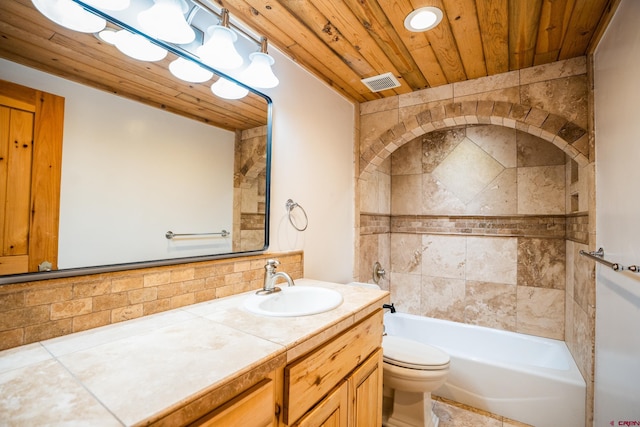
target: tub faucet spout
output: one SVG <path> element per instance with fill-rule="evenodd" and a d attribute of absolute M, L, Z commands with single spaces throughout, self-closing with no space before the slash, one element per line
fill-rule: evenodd
<path fill-rule="evenodd" d="M 265 268 L 265 275 L 263 289 L 257 291 L 256 293 L 265 295 L 281 291 L 279 287 L 275 286 L 277 279 L 280 278 L 284 279 L 288 284 L 288 286 L 294 286 L 295 284 L 293 280 L 287 273 L 283 272 L 276 272 L 276 268 L 280 263 L 279 261 L 272 259 L 268 259 Z"/>

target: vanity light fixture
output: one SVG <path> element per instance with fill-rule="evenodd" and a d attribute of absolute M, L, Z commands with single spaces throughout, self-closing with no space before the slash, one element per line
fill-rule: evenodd
<path fill-rule="evenodd" d="M 249 55 L 251 63 L 241 74 L 239 78 L 242 82 L 250 86 L 258 88 L 275 88 L 280 82 L 273 72 L 271 67 L 275 61 L 267 52 L 267 37 L 261 37 L 261 47 L 259 52 L 254 52 Z"/>
<path fill-rule="evenodd" d="M 201 0 L 31 0 L 38 10 L 51 20 L 68 28 L 84 32 L 91 32 L 105 42 L 113 45 L 123 53 L 132 58 L 144 61 L 160 61 L 170 53 L 176 57 L 169 65 L 169 71 L 179 79 L 192 83 L 203 83 L 213 78 L 215 71 L 220 70 L 221 77 L 211 86 L 212 94 L 228 99 L 238 99 L 247 95 L 250 88 L 273 88 L 280 83 L 271 67 L 275 61 L 267 52 L 267 40 L 231 23 L 228 9 L 222 8 L 218 12 Z M 260 50 L 251 52 L 256 43 Z M 105 28 L 108 21 L 111 28 Z M 242 37 L 238 44 L 238 34 Z M 72 23 L 66 22 L 76 18 Z M 250 60 L 245 61 L 243 55 Z"/>
<path fill-rule="evenodd" d="M 248 90 L 225 78 L 221 77 L 211 86 L 211 90 L 213 94 L 221 98 L 234 100 L 235 99 L 240 99 L 248 95 Z"/>
<path fill-rule="evenodd" d="M 97 8 L 109 10 L 114 11 L 119 11 L 127 9 L 130 5 L 130 0 L 84 0 L 86 4 Z"/>
<path fill-rule="evenodd" d="M 116 35 L 118 30 L 115 30 L 110 28 L 106 28 L 101 31 L 95 34 L 99 39 L 111 45 L 115 46 L 117 37 Z"/>
<path fill-rule="evenodd" d="M 212 67 L 226 70 L 238 68 L 243 64 L 244 60 L 233 46 L 237 39 L 237 34 L 229 28 L 229 13 L 227 9 L 222 8 L 221 13 L 221 22 L 217 25 L 208 26 L 207 32 L 210 37 L 203 45 L 197 48 L 196 52 L 202 61 Z"/>
<path fill-rule="evenodd" d="M 203 68 L 193 61 L 180 57 L 169 64 L 169 70 L 174 76 L 184 81 L 195 83 L 202 83 L 208 81 L 213 77 L 213 73 Z"/>
<path fill-rule="evenodd" d="M 443 17 L 443 13 L 441 9 L 433 6 L 425 6 L 417 9 L 408 14 L 404 21 L 404 25 L 407 30 L 414 32 L 423 32 L 431 29 L 437 26 L 441 21 Z"/>
<path fill-rule="evenodd" d="M 103 30 L 106 26 L 106 20 L 87 11 L 71 0 L 32 0 L 32 2 L 39 12 L 55 23 L 69 29 L 80 32 L 89 33 L 95 33 Z"/>
<path fill-rule="evenodd" d="M 153 6 L 139 13 L 137 17 L 143 31 L 152 37 L 172 43 L 177 44 L 187 44 L 193 41 L 196 36 L 194 31 L 186 20 L 184 15 L 190 10 L 185 0 L 154 0 Z"/>
<path fill-rule="evenodd" d="M 153 62 L 164 59 L 167 55 L 167 50 L 150 42 L 150 41 L 138 34 L 135 34 L 123 29 L 116 32 L 115 37 L 115 45 L 118 50 L 128 56 L 137 60 Z"/>

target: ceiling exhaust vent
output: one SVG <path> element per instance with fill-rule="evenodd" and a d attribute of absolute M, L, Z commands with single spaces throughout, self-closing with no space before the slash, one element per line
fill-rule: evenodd
<path fill-rule="evenodd" d="M 397 87 L 401 85 L 400 83 L 391 72 L 367 78 L 361 80 L 363 84 L 369 88 L 373 92 L 377 92 Z"/>

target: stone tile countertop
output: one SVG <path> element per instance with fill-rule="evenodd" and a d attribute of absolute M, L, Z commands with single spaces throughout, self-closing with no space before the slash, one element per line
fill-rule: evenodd
<path fill-rule="evenodd" d="M 388 292 L 307 279 L 297 279 L 296 286 L 319 286 L 338 290 L 343 296 L 344 302 L 334 310 L 314 315 L 290 318 L 259 316 L 249 312 L 241 306 L 248 293 L 236 295 L 32 344 L 0 352 L 0 426 L 39 426 L 43 425 L 114 426 L 147 425 L 188 404 L 206 392 L 213 392 L 240 376 L 267 364 L 271 360 L 279 358 L 285 363 L 294 359 L 357 322 L 388 301 Z"/>

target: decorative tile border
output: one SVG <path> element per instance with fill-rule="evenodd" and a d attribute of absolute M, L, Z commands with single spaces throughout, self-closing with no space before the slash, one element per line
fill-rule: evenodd
<path fill-rule="evenodd" d="M 568 218 L 563 215 L 535 215 L 503 216 L 440 216 L 418 215 L 403 215 L 391 216 L 363 214 L 361 218 L 361 234 L 402 233 L 429 234 L 446 234 L 512 236 L 541 237 L 550 238 L 566 238 Z M 588 220 L 586 214 L 578 217 L 581 221 Z M 581 223 L 581 227 L 586 228 L 587 224 Z M 389 227 L 385 226 L 388 220 Z"/>
<path fill-rule="evenodd" d="M 589 240 L 588 232 L 589 226 L 589 219 L 587 213 L 581 213 L 579 214 L 571 214 L 566 216 L 566 238 L 577 243 L 588 244 Z"/>
<path fill-rule="evenodd" d="M 360 217 L 360 235 L 374 234 L 378 234 L 389 233 L 391 229 L 390 225 L 391 221 L 391 217 L 389 215 L 371 214 L 362 214 Z"/>

